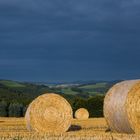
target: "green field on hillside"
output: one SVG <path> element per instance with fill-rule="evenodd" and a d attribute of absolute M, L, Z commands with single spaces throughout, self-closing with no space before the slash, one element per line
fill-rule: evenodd
<path fill-rule="evenodd" d="M 0 84 L 2 84 L 8 87 L 25 87 L 25 85 L 23 84 L 21 84 L 18 82 L 7 80 L 2 80 L 1 79 Z"/>
<path fill-rule="evenodd" d="M 61 92 L 65 94 L 77 95 L 75 94 L 79 93 L 74 91 L 70 88 L 64 88 L 60 90 L 62 91 Z"/>
<path fill-rule="evenodd" d="M 94 89 L 99 88 L 103 88 L 108 84 L 105 82 L 101 83 L 99 83 L 88 85 L 81 86 L 78 88 L 85 89 Z"/>

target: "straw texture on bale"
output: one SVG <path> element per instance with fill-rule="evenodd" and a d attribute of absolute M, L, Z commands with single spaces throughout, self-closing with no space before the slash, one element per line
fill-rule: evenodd
<path fill-rule="evenodd" d="M 85 120 L 89 118 L 89 114 L 88 110 L 84 108 L 82 108 L 78 109 L 75 113 L 75 118 L 81 120 Z"/>
<path fill-rule="evenodd" d="M 70 105 L 64 98 L 59 95 L 52 93 L 50 94 L 45 94 L 38 97 L 30 104 L 26 112 L 25 119 L 27 127 L 27 128 L 29 131 L 34 130 L 32 131 L 47 133 L 56 132 L 61 133 L 67 131 L 71 124 L 72 118 L 72 109 Z"/>
<path fill-rule="evenodd" d="M 111 130 L 116 132 L 131 133 L 136 133 L 140 134 L 140 80 L 127 80 L 129 81 L 124 81 L 119 83 L 115 85 L 110 89 L 106 95 L 104 102 L 104 115 Z"/>

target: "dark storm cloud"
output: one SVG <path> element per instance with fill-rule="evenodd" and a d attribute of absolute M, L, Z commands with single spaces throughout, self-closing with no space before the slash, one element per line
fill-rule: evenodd
<path fill-rule="evenodd" d="M 0 77 L 5 78 L 13 78 L 23 80 L 63 80 L 94 79 L 112 79 L 135 78 L 140 76 L 139 72 L 140 68 L 139 64 L 140 40 L 139 41 L 140 33 L 140 2 L 137 0 L 105 0 L 70 0 L 72 1 L 64 0 L 23 0 L 1 0 L 0 3 L 0 72 Z"/>

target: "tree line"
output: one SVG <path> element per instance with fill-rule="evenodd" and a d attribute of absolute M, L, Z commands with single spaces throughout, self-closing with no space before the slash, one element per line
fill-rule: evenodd
<path fill-rule="evenodd" d="M 89 111 L 90 117 L 102 117 L 103 115 L 103 104 L 104 96 L 98 95 L 91 97 L 87 99 L 84 99 L 77 96 L 74 96 L 74 97 L 63 94 L 64 97 L 68 100 L 72 107 L 74 113 L 77 109 L 81 108 L 85 108 Z M 4 100 L 0 101 L 0 117 L 24 117 L 26 110 L 28 106 L 28 103 L 27 105 L 22 103 L 23 102 L 8 102 Z"/>
<path fill-rule="evenodd" d="M 0 116 L 3 117 L 23 117 L 25 113 L 26 109 L 25 105 L 24 107 L 23 104 L 19 103 L 8 103 L 5 101 L 1 101 L 0 104 Z"/>

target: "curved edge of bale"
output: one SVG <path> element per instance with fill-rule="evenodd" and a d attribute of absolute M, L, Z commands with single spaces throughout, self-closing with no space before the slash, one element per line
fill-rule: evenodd
<path fill-rule="evenodd" d="M 139 83 L 140 80 L 130 80 L 126 81 L 123 81 L 114 85 L 112 88 L 110 88 L 105 97 L 104 102 L 104 106 L 103 108 L 104 112 L 104 116 L 106 120 L 108 125 L 112 131 L 117 132 L 123 133 L 121 132 L 128 133 L 134 133 L 135 131 L 130 123 L 130 116 L 132 117 L 131 113 L 129 112 L 128 114 L 128 110 L 130 110 L 129 103 L 127 103 L 128 98 L 130 98 L 129 96 L 131 93 L 133 88 L 134 90 L 135 88 L 135 84 L 136 86 L 138 82 Z M 131 99 L 128 99 L 132 101 L 134 105 L 135 103 L 135 101 Z"/>

